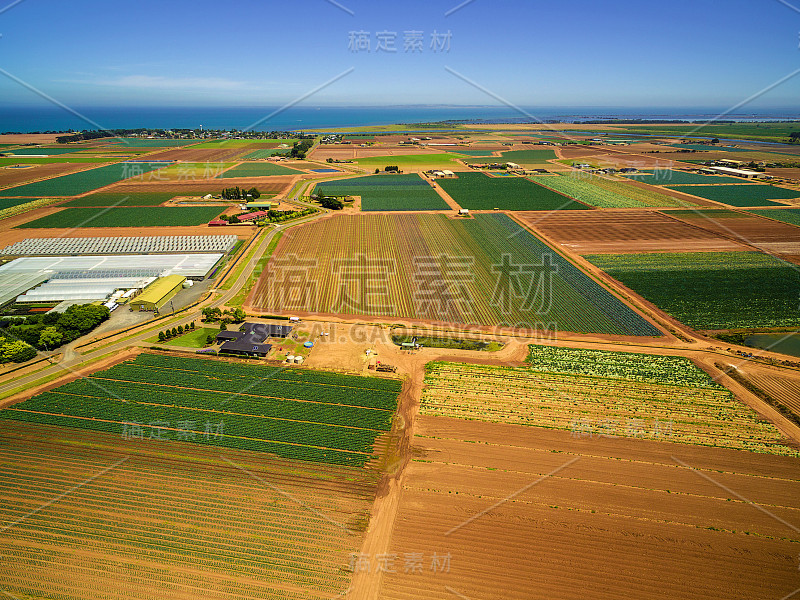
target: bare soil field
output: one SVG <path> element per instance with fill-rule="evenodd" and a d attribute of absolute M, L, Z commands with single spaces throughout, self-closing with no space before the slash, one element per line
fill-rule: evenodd
<path fill-rule="evenodd" d="M 54 133 L 52 134 L 6 134 L 0 135 L 0 143 L 5 144 L 50 144 L 55 143 L 56 139 L 63 134 Z"/>
<path fill-rule="evenodd" d="M 524 223 L 559 244 L 579 254 L 606 253 L 633 253 L 667 251 L 671 252 L 680 251 L 692 252 L 703 251 L 746 250 L 751 248 L 722 236 L 671 218 L 655 211 L 637 210 L 604 210 L 600 211 L 588 211 L 580 215 L 569 214 L 570 211 L 553 212 L 544 214 L 519 212 L 514 215 Z"/>
<path fill-rule="evenodd" d="M 743 212 L 724 210 L 717 211 L 663 211 L 664 213 L 711 232 L 716 233 L 732 240 L 738 240 L 769 252 L 780 255 L 787 260 L 795 262 L 800 252 L 800 228 L 784 223 Z"/>
<path fill-rule="evenodd" d="M 374 477 L 368 471 L 283 460 L 264 454 L 175 441 L 127 439 L 120 435 L 6 421 L 0 456 L 6 476 L 0 479 L 0 550 L 3 556 L 0 578 L 3 592 L 16 597 L 53 597 L 86 600 L 114 597 L 133 599 L 160 598 L 258 599 L 299 598 L 323 600 L 346 592 L 350 577 L 348 570 L 350 553 L 358 551 L 375 487 Z"/>
<path fill-rule="evenodd" d="M 769 175 L 780 178 L 792 179 L 796 180 L 800 180 L 800 168 L 766 168 L 766 173 Z"/>
<path fill-rule="evenodd" d="M 773 600 L 797 590 L 797 555 L 800 550 L 800 535 L 794 523 L 800 523 L 800 467 L 795 459 L 642 440 L 574 437 L 568 432 L 556 432 L 530 427 L 480 423 L 436 417 L 418 417 L 411 450 L 414 458 L 402 475 L 399 505 L 387 554 L 397 557 L 392 569 L 382 573 L 380 598 L 420 600 L 451 597 L 494 599 L 578 599 L 591 589 L 593 598 L 714 599 L 743 598 Z M 422 554 L 422 566 L 416 570 L 408 566 Z M 742 500 L 756 501 L 765 512 Z"/>
<path fill-rule="evenodd" d="M 67 174 L 94 167 L 91 163 L 49 163 L 23 168 L 12 168 L 8 167 L 0 169 L 0 187 L 9 187 L 23 183 Z"/>
<path fill-rule="evenodd" d="M 748 363 L 737 364 L 737 370 L 756 386 L 789 409 L 800 418 L 800 376 L 794 378 L 787 376 L 786 372 L 781 372 L 775 369 L 761 365 Z"/>

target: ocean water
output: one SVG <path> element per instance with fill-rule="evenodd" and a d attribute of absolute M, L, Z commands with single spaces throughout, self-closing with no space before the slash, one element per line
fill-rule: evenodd
<path fill-rule="evenodd" d="M 475 120 L 489 122 L 536 122 L 518 111 L 505 107 L 480 106 L 468 107 L 436 106 L 333 107 L 304 107 L 296 106 L 283 110 L 278 107 L 71 107 L 71 111 L 54 106 L 33 107 L 0 107 L 0 132 L 21 132 L 152 127 L 165 129 L 172 128 L 236 129 L 261 131 L 282 130 L 301 130 L 312 131 L 326 127 L 373 126 L 400 123 L 419 123 L 452 120 Z M 528 114 L 543 121 L 548 120 L 578 122 L 589 120 L 618 118 L 708 120 L 719 114 L 719 110 L 710 107 L 693 109 L 621 108 L 540 108 L 525 108 Z M 760 121 L 800 119 L 800 112 L 796 108 L 743 114 L 728 114 L 724 119 Z"/>

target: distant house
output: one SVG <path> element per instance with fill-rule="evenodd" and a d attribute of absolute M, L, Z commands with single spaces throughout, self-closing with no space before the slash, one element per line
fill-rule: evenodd
<path fill-rule="evenodd" d="M 507 169 L 520 169 L 520 165 L 516 163 L 511 162 L 507 162 L 506 165 Z"/>
<path fill-rule="evenodd" d="M 239 331 L 253 341 L 263 341 L 269 338 L 287 338 L 292 331 L 292 327 L 287 325 L 280 325 L 264 323 L 244 323 Z"/>
<path fill-rule="evenodd" d="M 455 177 L 455 173 L 453 171 L 449 170 L 443 170 L 441 172 L 444 178 L 453 178 Z"/>
<path fill-rule="evenodd" d="M 229 222 L 221 219 L 214 219 L 207 224 L 210 226 L 227 226 Z"/>
<path fill-rule="evenodd" d="M 241 215 L 237 215 L 238 219 L 243 222 L 247 222 L 262 218 L 268 216 L 268 213 L 265 211 L 255 211 L 255 212 L 243 214 Z"/>

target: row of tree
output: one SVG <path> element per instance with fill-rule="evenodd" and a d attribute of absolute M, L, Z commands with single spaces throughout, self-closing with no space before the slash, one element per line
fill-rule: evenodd
<path fill-rule="evenodd" d="M 171 329 L 167 329 L 159 332 L 158 337 L 159 342 L 163 342 L 173 338 L 178 337 L 182 335 L 187 332 L 191 331 L 195 329 L 195 323 L 191 321 L 185 328 L 180 325 Z"/>
<path fill-rule="evenodd" d="M 305 158 L 308 151 L 313 145 L 314 141 L 313 139 L 303 139 L 294 143 L 292 148 L 289 154 L 292 158 L 303 159 Z"/>
<path fill-rule="evenodd" d="M 230 200 L 246 200 L 250 199 L 254 200 L 259 199 L 261 195 L 257 188 L 254 187 L 246 190 L 235 186 L 236 187 L 223 189 L 221 195 L 223 199 Z"/>

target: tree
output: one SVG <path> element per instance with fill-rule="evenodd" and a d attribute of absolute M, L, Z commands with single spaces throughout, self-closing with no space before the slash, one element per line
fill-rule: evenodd
<path fill-rule="evenodd" d="M 158 341 L 161 342 L 165 341 L 166 339 L 166 337 L 163 331 L 160 331 L 158 335 Z"/>
<path fill-rule="evenodd" d="M 232 311 L 231 315 L 234 322 L 239 323 L 245 320 L 246 316 L 245 311 L 240 307 Z"/>
<path fill-rule="evenodd" d="M 193 320 L 190 324 L 191 329 L 194 330 L 196 326 L 194 321 Z"/>
<path fill-rule="evenodd" d="M 246 194 L 251 196 L 253 200 L 260 199 L 261 195 L 258 189 L 254 187 L 246 191 Z"/>
<path fill-rule="evenodd" d="M 184 329 L 182 325 L 179 325 L 177 328 L 178 335 L 182 335 L 184 333 Z"/>
<path fill-rule="evenodd" d="M 4 362 L 24 362 L 33 358 L 36 356 L 36 350 L 30 345 L 22 341 L 11 341 L 0 346 L 0 359 Z"/>
<path fill-rule="evenodd" d="M 388 165 L 390 166 L 386 166 L 384 170 L 386 172 L 398 172 L 399 170 L 399 166 L 394 165 Z"/>
<path fill-rule="evenodd" d="M 331 197 L 321 197 L 320 200 L 321 205 L 325 208 L 332 210 L 339 210 L 343 209 L 344 205 L 339 199 Z"/>
<path fill-rule="evenodd" d="M 789 138 L 790 142 L 794 143 L 796 142 L 800 142 L 800 131 L 796 132 L 793 132 L 789 134 Z"/>
<path fill-rule="evenodd" d="M 42 330 L 39 337 L 39 346 L 49 349 L 53 349 L 61 345 L 64 335 L 54 326 L 50 326 Z"/>
<path fill-rule="evenodd" d="M 178 334 L 177 329 L 173 327 L 171 330 L 171 335 L 172 337 L 176 337 Z"/>
<path fill-rule="evenodd" d="M 379 174 L 380 173 L 380 169 L 378 168 L 376 168 L 374 172 L 375 174 Z"/>
<path fill-rule="evenodd" d="M 230 215 L 228 219 L 229 223 L 232 224 L 237 224 L 241 222 L 237 215 Z"/>
<path fill-rule="evenodd" d="M 214 335 L 210 334 L 208 336 L 207 334 L 206 343 L 208 345 L 210 345 L 214 343 L 215 339 Z"/>

